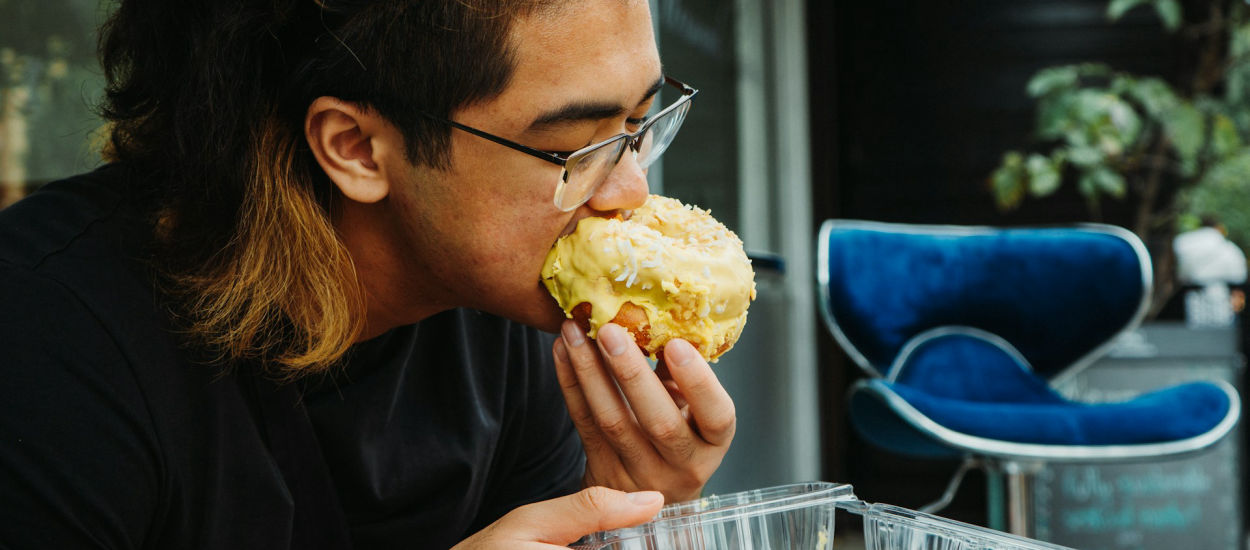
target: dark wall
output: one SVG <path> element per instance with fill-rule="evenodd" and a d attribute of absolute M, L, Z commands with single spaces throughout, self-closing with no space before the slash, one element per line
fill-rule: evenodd
<path fill-rule="evenodd" d="M 1044 200 L 1028 200 L 1021 210 L 1006 215 L 997 211 L 986 182 L 1005 149 L 1039 147 L 1031 137 L 1035 105 L 1025 92 L 1026 81 L 1042 67 L 1087 61 L 1103 61 L 1118 69 L 1183 81 L 1185 43 L 1162 32 L 1153 13 L 1141 7 L 1116 24 L 1106 21 L 1104 0 L 970 0 L 940 3 L 808 2 L 815 222 L 834 216 L 904 222 L 1007 225 L 1066 222 L 1089 219 L 1083 200 L 1069 188 Z M 851 433 L 845 421 L 844 390 L 858 375 L 855 368 L 827 337 L 821 344 L 822 403 L 824 418 L 825 477 L 854 484 L 862 499 L 914 507 L 936 499 L 957 463 L 912 461 L 871 449 Z M 984 479 L 972 475 L 953 507 L 943 514 L 980 524 L 985 521 Z M 1127 205 L 1104 204 L 1105 222 L 1129 224 Z"/>

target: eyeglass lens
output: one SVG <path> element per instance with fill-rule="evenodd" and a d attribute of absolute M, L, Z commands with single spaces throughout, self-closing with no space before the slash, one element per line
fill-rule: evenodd
<path fill-rule="evenodd" d="M 565 167 L 564 177 L 557 187 L 555 199 L 556 206 L 562 210 L 569 211 L 586 202 L 606 179 L 619 162 L 629 141 L 628 135 L 621 137 L 583 154 L 571 156 Z M 687 100 L 676 108 L 651 121 L 646 131 L 637 137 L 635 148 L 636 159 L 642 169 L 646 169 L 665 151 L 672 142 L 692 103 Z"/>

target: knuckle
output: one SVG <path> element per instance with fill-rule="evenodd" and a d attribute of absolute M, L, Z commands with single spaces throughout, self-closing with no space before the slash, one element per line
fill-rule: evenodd
<path fill-rule="evenodd" d="M 686 432 L 685 425 L 678 420 L 670 419 L 658 421 L 649 426 L 648 430 L 652 437 L 658 441 L 665 442 L 677 442 L 685 439 Z"/>
<path fill-rule="evenodd" d="M 638 380 L 644 375 L 653 372 L 637 362 L 625 360 L 612 362 L 612 366 L 617 378 L 621 383 L 628 384 Z"/>
<path fill-rule="evenodd" d="M 584 452 L 589 456 L 598 454 L 602 450 L 607 449 L 607 443 L 598 437 L 583 434 L 581 438 Z"/>
<path fill-rule="evenodd" d="M 709 420 L 703 424 L 706 431 L 721 434 L 730 432 L 736 429 L 736 417 L 731 415 L 723 417 L 717 417 Z"/>
<path fill-rule="evenodd" d="M 610 437 L 620 439 L 629 433 L 631 420 L 626 415 L 614 414 L 612 415 L 604 415 L 598 419 L 598 426 L 601 432 Z"/>
<path fill-rule="evenodd" d="M 674 458 L 684 463 L 689 463 L 694 459 L 696 452 L 696 447 L 692 441 L 688 439 L 684 439 L 674 442 L 668 446 Z"/>
<path fill-rule="evenodd" d="M 588 411 L 581 411 L 576 413 L 570 412 L 570 417 L 576 427 L 580 430 L 586 431 L 588 429 L 596 428 L 596 422 L 593 414 Z"/>
<path fill-rule="evenodd" d="M 693 375 L 684 385 L 691 393 L 703 393 L 716 388 L 720 386 L 719 381 L 711 371 L 709 366 L 707 370 Z"/>
<path fill-rule="evenodd" d="M 561 375 L 557 376 L 559 384 L 562 390 L 569 391 L 579 391 L 582 386 L 578 379 L 574 376 L 565 376 Z"/>
<path fill-rule="evenodd" d="M 595 511 L 604 511 L 608 509 L 612 491 L 602 486 L 596 486 L 585 489 L 577 494 L 581 505 L 588 510 Z"/>

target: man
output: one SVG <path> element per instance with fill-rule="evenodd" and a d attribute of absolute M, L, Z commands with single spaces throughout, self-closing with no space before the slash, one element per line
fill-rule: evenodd
<path fill-rule="evenodd" d="M 46 188 L 0 214 L 0 442 L 0 541 L 11 548 L 447 548 L 559 548 L 590 532 L 641 523 L 669 500 L 695 498 L 724 455 L 734 431 L 734 406 L 702 358 L 684 341 L 666 347 L 671 380 L 656 376 L 619 326 L 604 326 L 596 343 L 584 338 L 538 285 L 540 267 L 551 244 L 587 216 L 626 214 L 646 200 L 645 165 L 675 129 L 655 100 L 667 81 L 669 102 L 690 101 L 661 71 L 646 0 L 506 1 L 124 0 L 103 30 L 100 50 L 109 86 L 103 113 L 113 122 L 110 166 Z M 555 343 L 533 327 L 563 334 Z"/>

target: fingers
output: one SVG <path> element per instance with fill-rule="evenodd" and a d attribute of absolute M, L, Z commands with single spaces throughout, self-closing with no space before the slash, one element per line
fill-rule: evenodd
<path fill-rule="evenodd" d="M 733 402 L 707 363 L 693 346 L 684 340 L 671 340 L 665 346 L 664 352 L 666 365 L 673 379 L 681 389 L 681 393 L 688 402 L 690 414 L 698 428 L 699 434 L 707 443 L 717 446 L 727 446 L 732 439 L 736 426 L 736 414 Z"/>
<path fill-rule="evenodd" d="M 661 493 L 653 491 L 627 493 L 602 487 L 592 487 L 567 496 L 520 507 L 501 518 L 494 528 L 508 533 L 507 539 L 518 541 L 531 541 L 566 546 L 584 536 L 598 531 L 628 527 L 640 524 L 656 516 L 663 505 L 664 499 Z"/>
<path fill-rule="evenodd" d="M 562 337 L 577 387 L 593 421 L 593 430 L 599 433 L 617 452 L 622 460 L 635 466 L 643 466 L 657 459 L 654 448 L 647 441 L 632 411 L 618 387 L 601 360 L 598 346 L 591 343 L 574 323 L 566 321 L 562 329 Z M 602 336 L 602 326 L 598 335 Z M 587 432 L 582 432 L 584 440 Z"/>
<path fill-rule="evenodd" d="M 642 431 L 655 451 L 669 464 L 686 464 L 692 460 L 702 443 L 675 401 L 670 390 L 653 371 L 631 336 L 620 326 L 610 323 L 599 328 L 598 343 L 606 364 L 633 412 Z"/>
<path fill-rule="evenodd" d="M 663 359 L 663 355 L 661 352 L 655 371 L 656 376 L 661 380 L 675 404 L 682 413 L 684 417 L 688 417 L 688 413 L 687 402 L 679 387 L 672 377 Z"/>
<path fill-rule="evenodd" d="M 595 421 L 569 358 L 566 346 L 562 339 L 557 339 L 553 346 L 553 354 L 557 376 L 570 416 L 588 451 L 602 439 L 595 425 Z"/>

